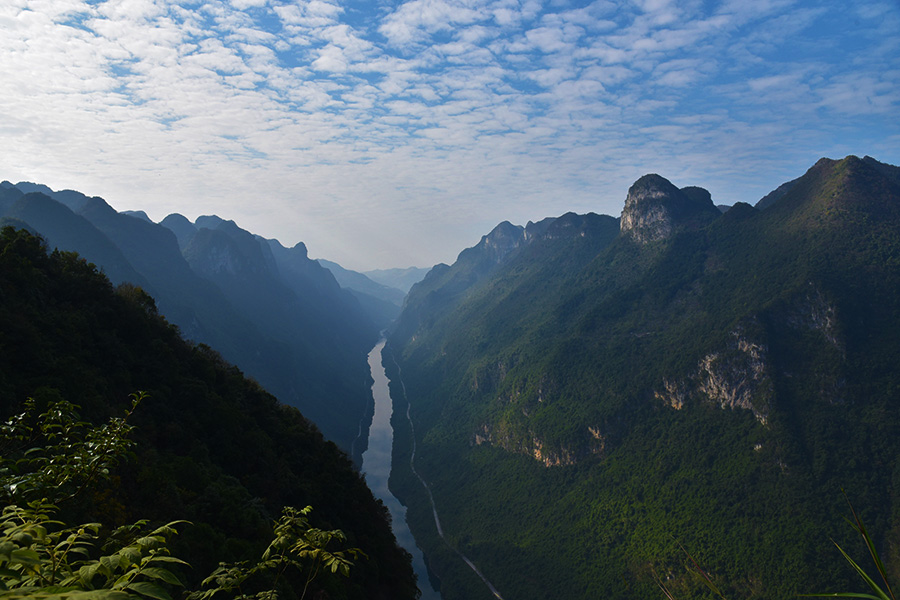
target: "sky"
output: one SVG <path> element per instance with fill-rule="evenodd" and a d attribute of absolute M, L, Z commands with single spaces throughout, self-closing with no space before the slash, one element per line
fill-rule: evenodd
<path fill-rule="evenodd" d="M 748 0 L 636 0 L 630 2 L 547 0 L 1 0 L 0 5 L 0 180 L 34 182 L 102 197 L 118 210 L 144 210 L 155 222 L 176 211 L 192 219 L 212 213 L 289 247 L 302 240 L 311 254 L 357 270 L 449 263 L 504 219 L 519 225 L 570 211 L 620 215 L 629 186 L 644 173 L 658 173 L 679 186 L 707 187 L 717 204 L 753 203 L 783 182 L 801 176 L 819 157 L 867 156 L 900 165 L 900 0 L 840 1 Z"/>

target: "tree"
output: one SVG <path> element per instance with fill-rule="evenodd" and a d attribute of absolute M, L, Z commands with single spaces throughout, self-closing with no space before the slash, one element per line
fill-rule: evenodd
<path fill-rule="evenodd" d="M 183 586 L 176 570 L 190 564 L 171 555 L 168 544 L 184 521 L 175 521 L 153 528 L 144 520 L 110 530 L 103 524 L 94 522 L 71 526 L 58 519 L 59 505 L 69 502 L 109 475 L 111 469 L 124 459 L 133 445 L 128 418 L 145 397 L 144 393 L 133 394 L 131 407 L 123 417 L 115 417 L 99 427 L 78 420 L 77 407 L 58 397 L 51 398 L 42 413 L 34 399 L 27 400 L 22 411 L 0 427 L 0 482 L 7 504 L 0 515 L 0 598 L 59 598 L 117 600 L 133 598 L 171 600 L 171 590 Z M 289 566 L 306 574 L 301 599 L 321 570 L 348 576 L 353 563 L 350 557 L 365 556 L 357 547 L 330 551 L 327 546 L 347 540 L 340 530 L 326 531 L 312 527 L 309 521 L 311 506 L 299 511 L 288 506 L 274 528 L 275 538 L 258 563 L 223 564 L 203 582 L 207 590 L 190 593 L 187 597 L 198 600 L 214 596 L 247 598 L 246 588 L 259 590 L 252 595 L 258 598 L 276 598 L 281 576 Z"/>

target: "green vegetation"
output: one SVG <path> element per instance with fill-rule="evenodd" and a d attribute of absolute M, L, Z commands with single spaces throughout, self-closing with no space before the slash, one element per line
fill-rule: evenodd
<path fill-rule="evenodd" d="M 385 507 L 375 499 L 346 456 L 294 408 L 282 405 L 207 346 L 184 343 L 177 330 L 158 314 L 153 298 L 131 284 L 115 288 L 94 267 L 73 253 L 47 251 L 39 238 L 6 227 L 0 234 L 0 391 L 0 418 L 7 419 L 24 412 L 27 397 L 40 413 L 64 400 L 79 406 L 84 422 L 102 423 L 131 411 L 130 392 L 147 389 L 148 398 L 126 419 L 134 442 L 132 459 L 110 470 L 109 477 L 60 504 L 51 518 L 66 523 L 122 524 L 146 520 L 152 530 L 177 518 L 193 523 L 165 541 L 172 555 L 187 559 L 193 567 L 179 575 L 192 590 L 221 563 L 236 563 L 259 559 L 271 542 L 272 525 L 285 506 L 315 506 L 316 525 L 324 531 L 342 530 L 347 536 L 347 547 L 359 548 L 369 559 L 359 561 L 345 581 L 315 580 L 316 591 L 335 599 L 374 599 L 415 598 L 416 592 L 409 555 L 395 544 Z M 302 590 L 305 576 L 298 574 L 294 590 Z"/>
<path fill-rule="evenodd" d="M 34 401 L 27 401 L 24 412 L 14 417 L 0 429 L 0 442 L 5 450 L 0 460 L 1 485 L 12 503 L 4 506 L 0 520 L 0 585 L 3 597 L 58 598 L 144 598 L 156 600 L 171 600 L 170 589 L 184 586 L 174 568 L 191 565 L 171 555 L 168 546 L 180 522 L 172 522 L 149 531 L 145 520 L 111 530 L 103 524 L 91 522 L 73 527 L 53 518 L 61 506 L 109 475 L 109 469 L 121 461 L 132 444 L 129 435 L 133 429 L 124 418 L 114 418 L 100 428 L 78 421 L 74 406 L 63 400 L 54 402 L 39 416 Z M 202 583 L 208 590 L 187 594 L 191 600 L 205 600 L 221 594 L 227 597 L 277 598 L 279 594 L 292 596 L 290 586 L 286 590 L 281 577 L 289 566 L 306 576 L 299 598 L 304 598 L 311 582 L 323 571 L 349 576 L 352 557 L 363 556 L 359 549 L 329 550 L 327 546 L 347 540 L 341 530 L 326 531 L 311 527 L 308 518 L 311 506 L 299 511 L 287 506 L 274 528 L 275 538 L 257 563 L 223 564 Z M 253 595 L 246 594 L 252 578 L 263 581 L 263 590 Z M 135 395 L 132 411 L 144 396 Z"/>
<path fill-rule="evenodd" d="M 810 596 L 833 597 L 868 598 L 874 600 L 897 600 L 889 582 L 889 578 L 886 567 L 877 550 L 875 543 L 858 515 L 851 504 L 850 508 L 854 518 L 853 527 L 861 537 L 875 566 L 883 587 L 864 569 L 836 542 L 833 542 L 841 554 L 863 580 L 873 594 L 851 592 L 824 594 L 810 594 Z"/>
<path fill-rule="evenodd" d="M 900 185 L 868 162 L 851 157 L 842 161 L 821 161 L 764 212 L 740 204 L 711 223 L 677 231 L 667 240 L 641 245 L 624 237 L 563 236 L 540 238 L 514 252 L 492 270 L 474 275 L 472 251 L 415 287 L 389 345 L 400 364 L 417 432 L 417 469 L 431 485 L 446 534 L 508 598 L 657 598 L 656 572 L 676 598 L 715 598 L 715 594 L 685 568 L 684 546 L 715 578 L 721 593 L 731 599 L 787 597 L 817 589 L 850 589 L 855 574 L 822 549 L 843 523 L 837 490 L 853 489 L 878 549 L 895 548 L 900 519 L 900 371 L 900 294 Z M 391 486 L 410 505 L 408 517 L 438 576 L 454 582 L 459 562 L 437 539 L 426 503 L 401 454 L 396 462 Z M 479 582 L 460 577 L 460 585 L 442 587 L 445 599 L 489 597 Z M 900 557 L 891 549 L 884 564 L 890 573 L 900 570 Z"/>

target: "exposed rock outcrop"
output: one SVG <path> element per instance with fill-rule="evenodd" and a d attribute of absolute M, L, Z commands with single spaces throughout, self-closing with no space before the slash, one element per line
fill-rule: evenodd
<path fill-rule="evenodd" d="M 498 263 L 502 262 L 507 255 L 525 242 L 524 227 L 513 225 L 506 220 L 497 226 L 487 235 L 483 236 L 481 241 L 475 248 L 479 249 L 485 256 L 489 256 L 493 262 Z"/>
<path fill-rule="evenodd" d="M 668 239 L 676 231 L 681 228 L 696 228 L 709 222 L 721 214 L 713 203 L 708 191 L 697 187 L 690 187 L 680 190 L 662 176 L 650 174 L 639 178 L 629 189 L 620 221 L 620 231 L 642 244 Z"/>
<path fill-rule="evenodd" d="M 820 332 L 828 342 L 843 354 L 843 344 L 838 328 L 837 310 L 834 304 L 826 298 L 819 288 L 810 283 L 810 288 L 807 294 L 795 302 L 787 317 L 787 321 L 790 326 L 800 329 L 808 329 Z"/>
<path fill-rule="evenodd" d="M 709 400 L 723 408 L 750 410 L 761 424 L 766 424 L 768 417 L 768 401 L 773 391 L 772 383 L 767 371 L 766 355 L 767 347 L 749 340 L 739 331 L 732 332 L 733 338 L 724 351 L 710 354 L 701 360 L 695 379 L 698 391 L 702 392 Z"/>
<path fill-rule="evenodd" d="M 496 429 L 485 422 L 474 434 L 470 443 L 474 446 L 478 446 L 486 444 L 501 448 L 508 452 L 530 456 L 547 467 L 565 466 L 572 465 L 589 456 L 603 456 L 607 443 L 607 438 L 599 427 L 588 427 L 585 442 L 576 448 L 565 446 L 554 448 L 532 431 L 523 436 L 515 436 L 507 429 L 503 427 Z"/>
<path fill-rule="evenodd" d="M 769 401 L 773 394 L 773 386 L 767 361 L 767 349 L 765 345 L 751 340 L 741 329 L 732 332 L 732 339 L 719 351 L 708 354 L 699 361 L 696 371 L 683 380 L 670 381 L 664 378 L 662 389 L 654 391 L 654 397 L 676 410 L 681 409 L 689 397 L 696 397 L 716 405 L 721 408 L 750 410 L 761 424 L 767 424 L 769 412 Z"/>

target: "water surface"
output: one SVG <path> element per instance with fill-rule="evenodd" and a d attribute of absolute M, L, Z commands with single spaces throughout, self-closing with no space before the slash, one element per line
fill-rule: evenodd
<path fill-rule="evenodd" d="M 362 472 L 366 474 L 366 480 L 374 495 L 383 502 L 391 514 L 393 531 L 399 544 L 413 556 L 413 568 L 417 576 L 422 600 L 440 600 L 440 594 L 431 588 L 428 577 L 423 555 L 409 529 L 406 520 L 406 509 L 388 489 L 388 481 L 391 467 L 393 432 L 390 421 L 393 408 L 392 400 L 390 396 L 387 377 L 383 367 L 381 353 L 386 341 L 382 340 L 370 353 L 368 357 L 372 377 L 374 381 L 372 388 L 375 405 L 374 415 L 368 439 L 368 448 L 363 454 Z"/>

